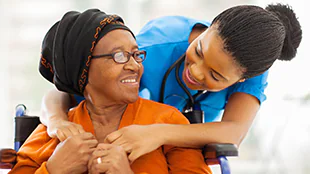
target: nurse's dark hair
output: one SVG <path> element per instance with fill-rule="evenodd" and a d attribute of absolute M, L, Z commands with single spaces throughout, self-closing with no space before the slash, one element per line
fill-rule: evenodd
<path fill-rule="evenodd" d="M 302 31 L 298 20 L 294 12 L 289 5 L 275 4 L 273 5 L 269 5 L 264 9 L 257 6 L 247 5 L 243 5 L 230 8 L 224 11 L 213 20 L 211 26 L 213 25 L 217 28 L 219 35 L 224 42 L 224 50 L 234 57 L 235 61 L 243 70 L 243 78 L 248 78 L 259 75 L 263 73 L 270 68 L 276 59 L 288 61 L 294 58 L 302 38 Z"/>

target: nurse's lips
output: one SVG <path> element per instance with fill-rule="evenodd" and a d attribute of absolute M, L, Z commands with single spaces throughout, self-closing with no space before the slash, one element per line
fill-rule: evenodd
<path fill-rule="evenodd" d="M 194 79 L 191 75 L 189 69 L 186 69 L 185 74 L 185 76 L 188 82 L 194 85 L 202 85 Z"/>

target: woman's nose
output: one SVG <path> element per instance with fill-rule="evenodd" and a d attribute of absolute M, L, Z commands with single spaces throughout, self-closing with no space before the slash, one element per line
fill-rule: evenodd
<path fill-rule="evenodd" d="M 138 72 L 141 67 L 141 64 L 137 62 L 134 58 L 134 57 L 131 56 L 128 62 L 125 64 L 124 69 L 129 70 L 136 72 Z"/>

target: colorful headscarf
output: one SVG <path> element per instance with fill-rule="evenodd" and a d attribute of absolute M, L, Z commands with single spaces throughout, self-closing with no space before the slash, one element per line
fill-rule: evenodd
<path fill-rule="evenodd" d="M 82 96 L 86 85 L 88 82 L 88 75 L 92 52 L 98 41 L 107 33 L 115 29 L 122 29 L 127 30 L 133 34 L 128 27 L 125 26 L 122 18 L 116 15 L 108 15 L 97 9 L 91 9 L 81 13 L 74 11 L 66 13 L 61 20 L 55 23 L 47 33 L 42 44 L 42 51 L 40 61 L 39 70 L 42 76 L 49 81 L 55 84 L 55 85 L 59 90 L 73 94 L 77 94 Z"/>

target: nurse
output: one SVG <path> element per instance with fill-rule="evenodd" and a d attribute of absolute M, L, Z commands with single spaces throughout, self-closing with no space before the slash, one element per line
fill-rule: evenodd
<path fill-rule="evenodd" d="M 133 161 L 142 155 L 152 151 L 164 144 L 186 147 L 200 147 L 209 143 L 231 143 L 239 145 L 242 141 L 250 127 L 262 102 L 266 99 L 264 92 L 267 85 L 267 78 L 268 70 L 277 59 L 287 61 L 294 58 L 302 38 L 302 31 L 299 23 L 291 7 L 287 5 L 275 4 L 263 8 L 251 5 L 241 5 L 227 9 L 214 18 L 211 23 L 180 16 L 167 16 L 152 20 L 144 26 L 136 38 L 140 49 L 147 51 L 147 58 L 143 63 L 145 70 L 140 85 L 140 95 L 145 98 L 165 103 L 177 108 L 185 114 L 193 115 L 196 111 L 203 114 L 204 124 L 181 125 L 161 124 L 146 126 L 133 125 L 114 132 L 107 136 L 106 142 L 123 146 L 129 155 L 129 159 Z M 42 123 L 47 125 L 49 135 L 63 141 L 69 136 L 84 132 L 81 126 L 68 122 L 67 113 L 69 108 L 74 106 L 80 101 L 80 97 L 68 95 L 55 89 L 48 92 L 43 98 L 41 119 Z"/>

